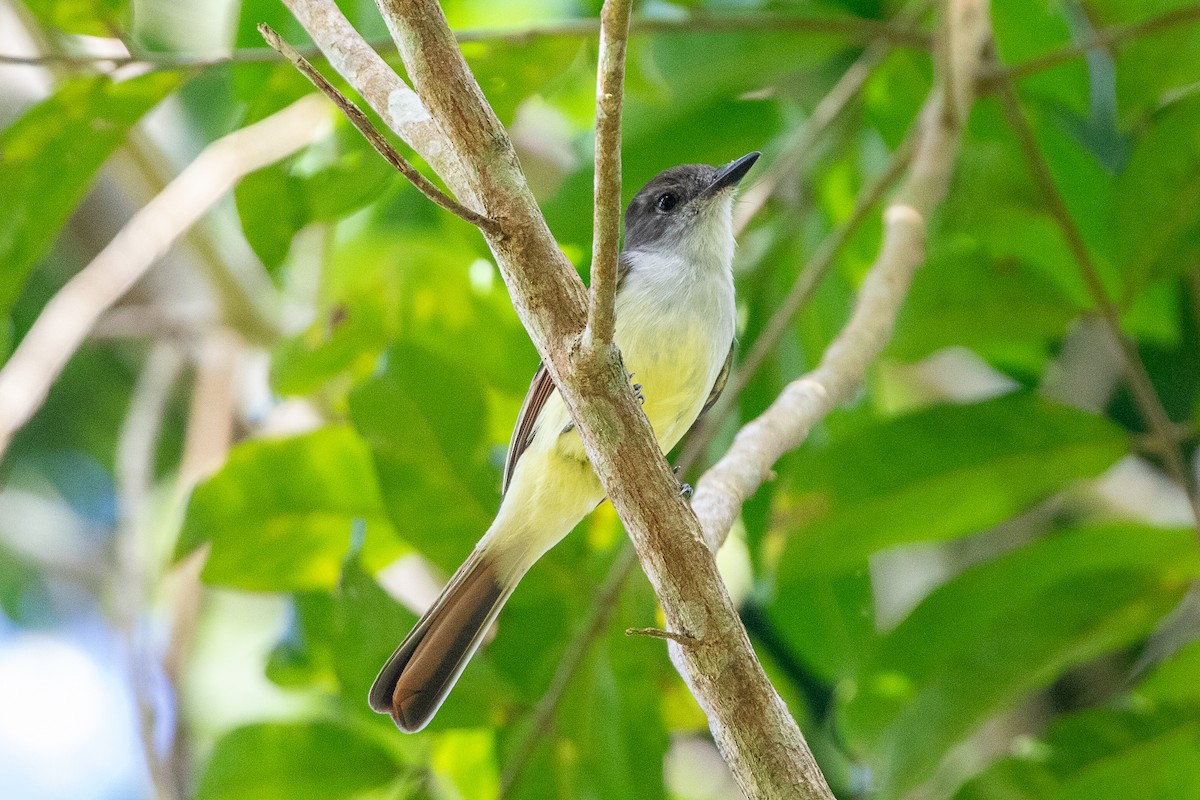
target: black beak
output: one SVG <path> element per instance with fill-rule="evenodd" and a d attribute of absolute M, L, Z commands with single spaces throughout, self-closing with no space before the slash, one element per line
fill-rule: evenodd
<path fill-rule="evenodd" d="M 759 151 L 754 151 L 730 163 L 721 169 L 711 184 L 700 193 L 704 197 L 710 197 L 724 189 L 736 186 L 740 181 L 750 170 L 761 155 Z"/>

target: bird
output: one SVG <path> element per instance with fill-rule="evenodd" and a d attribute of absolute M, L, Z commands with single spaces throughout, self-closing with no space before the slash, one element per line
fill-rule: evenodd
<path fill-rule="evenodd" d="M 761 155 L 753 152 L 720 167 L 698 164 L 676 166 L 659 173 L 635 194 L 626 211 L 624 245 L 619 257 L 614 308 L 614 339 L 662 451 L 668 453 L 716 400 L 724 386 L 735 350 L 736 307 L 732 267 L 735 246 L 732 211 L 736 187 Z M 421 731 L 435 715 L 522 577 L 543 554 L 560 541 L 605 498 L 605 492 L 592 467 L 568 411 L 543 363 L 536 371 L 515 424 L 502 474 L 502 501 L 494 521 L 433 603 L 383 666 L 369 691 L 369 704 L 377 712 L 389 714 L 401 732 Z"/>

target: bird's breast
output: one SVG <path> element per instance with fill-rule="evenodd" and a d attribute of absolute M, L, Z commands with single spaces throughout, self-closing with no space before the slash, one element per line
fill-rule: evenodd
<path fill-rule="evenodd" d="M 623 287 L 616 310 L 616 340 L 628 371 L 634 373 L 632 381 L 642 385 L 643 408 L 664 451 L 672 448 L 696 420 L 726 360 L 734 336 L 735 314 L 732 284 L 728 274 L 696 278 L 690 286 L 672 286 L 636 285 Z"/>

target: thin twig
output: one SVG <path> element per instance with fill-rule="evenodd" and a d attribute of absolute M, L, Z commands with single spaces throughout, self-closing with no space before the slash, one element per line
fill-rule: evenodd
<path fill-rule="evenodd" d="M 512 796 L 538 744 L 549 730 L 563 696 L 583 662 L 593 643 L 607 628 L 621 591 L 637 562 L 635 550 L 626 542 L 616 558 L 592 605 L 590 615 L 569 643 L 548 687 L 533 710 L 530 728 L 514 754 L 506 763 L 501 778 L 498 800 L 506 800 Z"/>
<path fill-rule="evenodd" d="M 693 644 L 697 641 L 695 637 L 685 634 L 678 633 L 659 628 L 649 627 L 645 628 L 629 628 L 624 631 L 627 636 L 638 636 L 658 639 L 663 640 L 672 641 L 681 646 L 689 646 Z"/>
<path fill-rule="evenodd" d="M 287 156 L 312 142 L 328 125 L 328 114 L 316 98 L 304 98 L 270 117 L 228 135 L 208 146 L 183 172 L 131 218 L 106 247 L 50 300 L 0 372 L 0 454 L 6 449 L 13 436 L 39 408 L 55 379 L 96 322 L 145 272 L 243 176 Z"/>
<path fill-rule="evenodd" d="M 588 323 L 584 336 L 585 345 L 590 348 L 612 344 L 614 331 L 614 309 L 619 251 L 621 204 L 621 116 L 631 0 L 605 0 L 601 13 L 600 46 L 597 73 L 593 240 Z"/>
<path fill-rule="evenodd" d="M 866 19 L 818 19 L 763 15 L 732 15 L 675 20 L 636 18 L 631 21 L 630 36 L 768 30 L 817 35 L 842 36 L 853 41 L 885 41 L 892 47 L 929 48 L 929 38 L 922 31 L 893 23 L 889 25 Z M 1097 47 L 1114 47 L 1200 20 L 1200 6 L 1189 6 L 1171 10 L 1139 22 L 1114 25 L 1099 30 L 1086 40 L 1011 66 L 990 70 L 981 77 L 981 93 L 993 91 L 997 82 L 1005 76 L 1020 80 L 1066 63 Z M 155 69 L 199 69 L 224 64 L 275 62 L 280 56 L 276 51 L 265 48 L 240 48 L 227 55 L 213 57 L 174 53 L 146 52 L 121 56 L 59 53 L 30 56 L 0 53 L 0 65 L 41 67 L 55 65 L 79 68 L 140 66 Z M 526 44 L 542 38 L 559 37 L 585 38 L 594 35 L 600 26 L 595 18 L 537 25 L 520 29 L 485 29 L 461 31 L 455 34 L 459 42 L 490 42 Z M 369 43 L 376 52 L 387 55 L 396 53 L 392 40 L 377 40 Z M 326 57 L 318 46 L 299 47 L 300 53 L 311 60 Z"/>
<path fill-rule="evenodd" d="M 381 156 L 415 186 L 419 191 L 436 204 L 478 228 L 491 232 L 497 232 L 499 227 L 497 222 L 466 207 L 447 195 L 421 173 L 397 151 L 374 126 L 364 113 L 316 70 L 303 56 L 266 23 L 257 26 L 260 33 L 270 46 L 286 58 L 336 106 Z"/>
<path fill-rule="evenodd" d="M 658 35 L 752 31 L 759 30 L 840 37 L 853 41 L 889 40 L 899 46 L 923 49 L 929 47 L 929 38 L 924 32 L 858 17 L 829 18 L 758 14 L 720 16 L 697 16 L 681 19 L 636 18 L 630 24 L 630 35 Z M 145 52 L 120 56 L 77 54 L 59 54 L 35 56 L 0 55 L 0 64 L 27 66 L 43 66 L 54 64 L 76 67 L 91 67 L 101 63 L 115 67 L 136 65 L 162 69 L 192 69 L 231 63 L 257 63 L 275 61 L 280 57 L 276 50 L 263 48 L 240 48 L 227 55 L 213 57 L 173 53 Z M 520 45 L 551 37 L 590 38 L 597 35 L 601 21 L 595 17 L 531 25 L 523 28 L 462 30 L 454 33 L 458 43 L 479 42 L 506 43 Z M 395 54 L 395 44 L 390 40 L 371 41 L 371 47 L 381 54 Z M 315 59 L 325 57 L 317 45 L 298 48 L 306 58 Z"/>
<path fill-rule="evenodd" d="M 1200 21 L 1200 4 L 1174 9 L 1138 22 L 1110 26 L 1097 31 L 1086 40 L 1008 67 L 995 63 L 982 76 L 982 91 L 1000 91 L 1005 81 L 1019 80 L 1053 68 L 1079 57 L 1096 48 L 1107 47 L 1114 48 L 1135 39 L 1156 34 L 1177 26 Z"/>
<path fill-rule="evenodd" d="M 1196 521 L 1197 531 L 1200 535 L 1200 497 L 1175 437 L 1173 424 L 1156 392 L 1136 345 L 1124 332 L 1121 322 L 1121 312 L 1109 294 L 1085 241 L 1054 181 L 1048 165 L 1038 145 L 1032 128 L 1024 113 L 1013 80 L 1004 78 L 996 87 L 1007 119 L 1017 138 L 1022 152 L 1047 209 L 1067 244 L 1089 294 L 1122 359 L 1127 382 L 1135 402 L 1171 478 L 1185 493 Z"/>
<path fill-rule="evenodd" d="M 417 94 L 383 59 L 349 22 L 336 3 L 319 0 L 282 0 L 334 69 L 351 85 L 391 130 L 413 149 L 443 180 L 455 196 L 475 207 L 480 207 L 480 200 L 466 176 L 467 172 L 447 137 Z"/>

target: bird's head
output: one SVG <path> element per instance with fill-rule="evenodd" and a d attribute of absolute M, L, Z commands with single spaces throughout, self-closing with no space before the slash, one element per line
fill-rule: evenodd
<path fill-rule="evenodd" d="M 704 260 L 732 253 L 733 237 L 731 220 L 734 189 L 760 156 L 759 152 L 752 152 L 722 167 L 699 164 L 677 166 L 661 172 L 637 193 L 627 209 L 625 219 L 625 250 L 644 253 L 675 252 L 690 260 Z"/>

